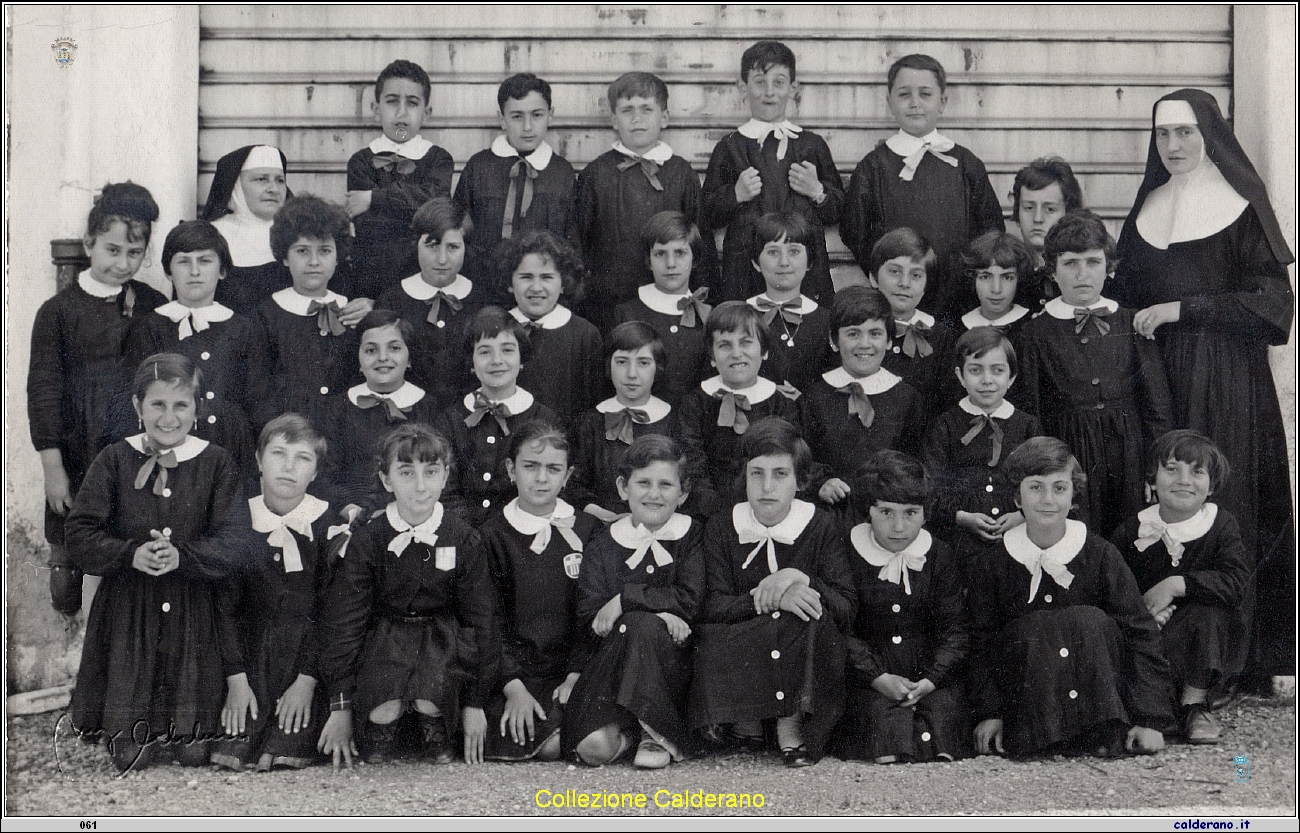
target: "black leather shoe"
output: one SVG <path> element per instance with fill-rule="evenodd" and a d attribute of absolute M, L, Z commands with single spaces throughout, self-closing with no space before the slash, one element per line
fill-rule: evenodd
<path fill-rule="evenodd" d="M 810 755 L 806 746 L 802 745 L 798 747 L 782 750 L 782 758 L 785 766 L 792 768 L 798 768 L 812 766 L 815 762 Z"/>
<path fill-rule="evenodd" d="M 454 752 L 449 741 L 444 720 L 441 716 L 434 717 L 422 714 L 419 717 L 423 753 L 429 759 L 438 764 L 450 764 L 454 758 Z"/>
<path fill-rule="evenodd" d="M 369 764 L 379 764 L 397 758 L 397 720 L 390 724 L 376 724 L 372 722 L 368 722 L 365 729 L 365 742 L 364 761 Z"/>

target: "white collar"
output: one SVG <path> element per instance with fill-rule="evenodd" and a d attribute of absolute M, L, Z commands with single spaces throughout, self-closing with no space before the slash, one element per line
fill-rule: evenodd
<path fill-rule="evenodd" d="M 802 132 L 802 128 L 794 124 L 787 119 L 775 123 L 762 121 L 752 118 L 738 128 L 738 132 L 742 135 L 755 140 L 761 145 L 769 134 L 775 135 L 779 141 L 776 156 L 778 160 L 785 159 L 790 139 L 795 138 Z"/>
<path fill-rule="evenodd" d="M 681 316 L 684 312 L 677 305 L 680 300 L 690 296 L 689 286 L 682 292 L 678 294 L 668 294 L 652 283 L 643 285 L 638 288 L 638 297 L 646 307 L 655 312 L 670 316 Z"/>
<path fill-rule="evenodd" d="M 605 400 L 596 405 L 596 410 L 604 414 L 621 413 L 625 408 L 634 407 L 644 411 L 647 415 L 650 423 L 656 423 L 667 417 L 671 410 L 671 405 L 658 397 L 652 395 L 645 404 L 638 406 L 625 406 L 614 397 Z"/>
<path fill-rule="evenodd" d="M 902 381 L 900 377 L 882 367 L 877 372 L 862 378 L 855 377 L 842 366 L 822 373 L 822 379 L 833 388 L 838 389 L 856 382 L 862 387 L 864 393 L 870 396 L 881 394 L 893 388 Z"/>
<path fill-rule="evenodd" d="M 638 154 L 625 146 L 621 141 L 616 141 L 612 146 L 614 150 L 623 155 L 635 159 L 646 159 L 661 166 L 673 157 L 673 149 L 663 141 L 659 141 L 656 145 L 644 153 Z"/>
<path fill-rule="evenodd" d="M 801 294 L 799 297 L 800 306 L 792 312 L 801 315 L 808 315 L 815 311 L 819 305 L 813 300 Z M 765 292 L 749 298 L 745 300 L 751 307 L 758 308 L 758 302 L 762 299 L 774 304 L 778 303 L 768 297 Z"/>
<path fill-rule="evenodd" d="M 403 385 L 393 392 L 383 393 L 371 390 L 364 382 L 349 389 L 346 394 L 353 405 L 358 405 L 358 398 L 363 395 L 368 395 L 379 398 L 392 400 L 400 410 L 406 410 L 418 403 L 427 394 L 423 389 L 408 381 L 404 381 Z"/>
<path fill-rule="evenodd" d="M 906 320 L 895 318 L 896 323 L 906 326 L 910 326 L 918 322 L 927 327 L 933 327 L 936 320 L 934 316 L 923 311 L 918 308 L 914 310 L 911 316 Z M 903 335 L 896 332 L 896 336 Z"/>
<path fill-rule="evenodd" d="M 336 304 L 341 308 L 347 305 L 348 298 L 327 289 L 325 296 L 318 298 L 309 297 L 300 294 L 291 287 L 277 291 L 271 295 L 273 301 L 282 309 L 292 314 L 305 317 L 312 314 L 308 310 L 313 302 L 319 302 L 326 305 Z"/>
<path fill-rule="evenodd" d="M 962 316 L 961 321 L 968 330 L 983 326 L 999 327 L 1008 325 L 1023 318 L 1030 311 L 1026 308 L 1017 304 L 1013 304 L 1012 308 L 1006 313 L 994 320 L 990 320 L 984 317 L 979 306 Z"/>
<path fill-rule="evenodd" d="M 510 416 L 516 416 L 522 413 L 532 406 L 534 402 L 533 394 L 522 388 L 516 386 L 516 392 L 511 396 L 503 400 L 488 400 L 505 405 L 509 412 Z M 474 408 L 475 396 L 476 391 L 466 395 L 462 401 L 466 410 L 472 412 Z"/>
<path fill-rule="evenodd" d="M 417 133 L 405 142 L 399 143 L 392 140 L 382 134 L 369 143 L 369 149 L 374 153 L 394 153 L 407 159 L 418 161 L 424 157 L 433 144 Z"/>
<path fill-rule="evenodd" d="M 1171 557 L 1173 566 L 1177 566 L 1183 551 L 1183 544 L 1197 540 L 1205 535 L 1212 527 L 1217 517 L 1218 508 L 1216 504 L 1206 502 L 1192 517 L 1178 523 L 1170 524 L 1164 522 L 1159 513 L 1159 505 L 1153 505 L 1139 512 L 1138 517 L 1139 522 L 1138 539 L 1133 543 L 1139 552 L 1143 552 L 1157 540 L 1165 539 L 1166 548 Z"/>
<path fill-rule="evenodd" d="M 535 150 L 523 157 L 535 170 L 540 171 L 545 170 L 553 157 L 553 149 L 544 139 Z M 495 139 L 491 147 L 491 152 L 495 155 L 502 158 L 519 158 L 522 154 L 510 144 L 503 133 Z"/>
<path fill-rule="evenodd" d="M 410 298 L 422 301 L 431 300 L 437 293 L 441 292 L 458 300 L 462 300 L 469 295 L 473 287 L 472 281 L 458 274 L 450 284 L 441 288 L 434 287 L 423 280 L 422 276 L 418 273 L 400 281 L 402 289 Z"/>
<path fill-rule="evenodd" d="M 167 450 L 172 452 L 178 462 L 185 462 L 195 457 L 208 447 L 209 442 L 192 435 L 188 435 L 181 443 Z M 149 454 L 145 444 L 147 438 L 146 434 L 142 433 L 126 438 L 126 442 L 134 449 L 143 454 Z"/>
<path fill-rule="evenodd" d="M 396 502 L 390 502 L 385 509 L 385 516 L 392 529 L 399 533 L 388 545 L 387 550 L 400 557 L 410 543 L 419 542 L 433 547 L 438 539 L 437 531 L 444 516 L 444 508 L 441 502 L 437 502 L 429 518 L 419 525 L 411 525 L 401 518 Z"/>
<path fill-rule="evenodd" d="M 634 525 L 629 514 L 620 518 L 609 527 L 610 534 L 616 543 L 626 548 L 636 548 L 641 542 L 641 536 L 646 529 L 642 524 Z M 684 537 L 692 527 L 692 517 L 679 513 L 674 513 L 662 527 L 651 534 L 657 541 L 677 541 Z"/>
<path fill-rule="evenodd" d="M 568 324 L 572 317 L 571 311 L 558 303 L 552 310 L 536 320 L 532 320 L 517 306 L 510 310 L 510 314 L 521 324 L 534 324 L 546 330 L 553 330 L 558 329 Z"/>
<path fill-rule="evenodd" d="M 720 375 L 705 380 L 700 383 L 701 389 L 712 398 L 718 391 L 730 392 L 736 395 L 744 396 L 751 405 L 765 401 L 776 392 L 777 386 L 773 381 L 761 376 L 757 377 L 754 386 L 741 390 L 735 390 L 725 386 Z"/>
<path fill-rule="evenodd" d="M 761 523 L 756 517 L 750 504 L 745 502 L 733 505 L 732 516 L 733 526 L 741 544 L 757 543 L 756 547 L 749 553 L 741 568 L 746 569 L 760 551 L 766 546 L 767 564 L 770 575 L 780 570 L 775 553 L 774 543 L 793 545 L 811 521 L 816 511 L 815 505 L 795 498 L 786 517 L 776 525 L 769 527 Z"/>
<path fill-rule="evenodd" d="M 94 297 L 105 299 L 117 297 L 122 291 L 121 286 L 112 287 L 92 278 L 89 268 L 79 273 L 77 281 L 82 290 Z"/>
<path fill-rule="evenodd" d="M 182 341 L 195 333 L 207 330 L 211 324 L 228 320 L 234 315 L 233 311 L 216 301 L 204 307 L 190 308 L 174 300 L 155 309 L 155 312 L 178 324 L 179 337 Z"/>
<path fill-rule="evenodd" d="M 1061 320 L 1072 320 L 1074 316 L 1075 306 L 1067 304 L 1062 298 L 1058 297 L 1049 301 L 1044 305 L 1044 309 L 1051 317 Z M 1087 309 L 1094 310 L 1103 309 L 1107 315 L 1112 314 L 1119 308 L 1118 302 L 1102 297 Z"/>
<path fill-rule="evenodd" d="M 553 529 L 558 530 L 572 552 L 582 553 L 584 549 L 584 544 L 574 531 L 576 514 L 574 508 L 562 499 L 557 498 L 553 511 L 547 516 L 537 516 L 519 508 L 517 496 L 502 508 L 504 516 L 511 527 L 522 534 L 535 536 L 530 545 L 530 551 L 540 555 L 545 551 L 551 541 Z"/>
<path fill-rule="evenodd" d="M 1159 250 L 1167 249 L 1170 244 L 1209 237 L 1231 224 L 1238 218 L 1249 204 L 1227 181 L 1214 163 L 1205 153 L 1203 144 L 1199 166 L 1190 173 L 1171 175 L 1170 180 L 1149 193 L 1134 223 L 1143 239 Z"/>
<path fill-rule="evenodd" d="M 1060 587 L 1068 589 L 1074 577 L 1066 567 L 1081 550 L 1086 542 L 1087 530 L 1085 523 L 1067 518 L 1065 533 L 1061 540 L 1047 549 L 1041 549 L 1028 538 L 1026 524 L 1020 524 L 1003 534 L 1003 545 L 1008 554 L 1031 573 L 1031 581 L 1028 602 L 1032 603 L 1040 584 L 1042 572 L 1046 571 Z"/>
<path fill-rule="evenodd" d="M 955 143 L 935 130 L 923 137 L 915 137 L 901 129 L 885 141 L 886 146 L 897 154 L 906 157 L 910 156 L 927 145 L 932 149 L 942 152 L 948 151 L 955 147 Z"/>
<path fill-rule="evenodd" d="M 963 411 L 974 416 L 990 416 L 994 418 L 1003 420 L 1008 419 L 1014 414 L 1016 409 L 1012 403 L 1004 399 L 1001 405 L 998 406 L 992 414 L 988 414 L 981 408 L 973 403 L 969 395 L 960 400 L 958 405 Z"/>
<path fill-rule="evenodd" d="M 856 525 L 850 532 L 850 541 L 857 553 L 872 566 L 882 567 L 877 577 L 881 580 L 903 585 L 907 595 L 911 595 L 908 571 L 919 571 L 925 567 L 926 557 L 933 543 L 931 534 L 922 528 L 915 539 L 901 551 L 894 553 L 881 546 L 875 537 L 870 522 Z"/>
<path fill-rule="evenodd" d="M 286 573 L 303 571 L 301 553 L 296 541 L 290 531 L 303 535 L 309 541 L 315 540 L 311 526 L 328 508 L 328 502 L 306 494 L 297 506 L 283 516 L 274 512 L 266 506 L 263 495 L 258 495 L 248 500 L 252 530 L 261 533 L 269 533 L 267 543 L 271 546 L 282 550 L 283 558 L 277 557 Z"/>

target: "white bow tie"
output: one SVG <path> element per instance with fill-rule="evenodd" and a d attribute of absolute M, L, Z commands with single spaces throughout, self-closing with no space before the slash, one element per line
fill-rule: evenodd
<path fill-rule="evenodd" d="M 878 574 L 878 578 L 896 584 L 901 582 L 907 595 L 911 595 L 910 582 L 908 575 L 908 570 L 920 572 L 924 567 L 927 560 L 926 555 L 918 553 L 910 553 L 905 550 L 894 554 L 881 549 L 864 552 L 863 556 L 868 563 L 882 568 Z"/>
<path fill-rule="evenodd" d="M 912 181 L 918 167 L 925 155 L 929 153 L 952 167 L 957 167 L 959 163 L 955 158 L 945 155 L 956 146 L 952 140 L 934 131 L 923 140 L 901 132 L 887 140 L 887 145 L 904 158 L 904 165 L 898 177 L 905 181 Z"/>
<path fill-rule="evenodd" d="M 439 502 L 435 507 L 433 514 L 425 521 L 417 526 L 412 526 L 401 518 L 396 509 L 396 504 L 390 504 L 386 512 L 390 525 L 400 533 L 387 545 L 387 550 L 400 557 L 408 546 L 413 542 L 423 543 L 431 547 L 435 546 L 438 537 L 436 533 L 443 516 L 443 507 Z"/>
<path fill-rule="evenodd" d="M 1171 566 L 1177 567 L 1185 548 L 1181 542 L 1171 534 L 1169 529 L 1170 525 L 1157 518 L 1153 520 L 1144 520 L 1139 524 L 1138 537 L 1134 544 L 1138 552 L 1143 552 L 1158 540 L 1163 541 L 1171 559 Z"/>
<path fill-rule="evenodd" d="M 574 531 L 575 518 L 573 514 L 566 517 L 550 517 L 546 525 L 537 532 L 530 546 L 530 550 L 536 554 L 542 554 L 550 542 L 553 528 L 559 531 L 561 535 L 574 552 L 583 552 L 583 543 Z"/>
<path fill-rule="evenodd" d="M 738 530 L 739 543 L 744 544 L 756 543 L 757 545 L 749 553 L 741 568 L 746 569 L 754 559 L 758 552 L 766 546 L 767 565 L 771 574 L 775 573 L 779 570 L 775 550 L 775 543 L 790 545 L 795 544 L 794 536 L 777 531 L 775 527 L 765 527 L 755 519 L 752 525 L 746 524 L 744 529 Z"/>
<path fill-rule="evenodd" d="M 1031 573 L 1031 579 L 1028 602 L 1033 603 L 1044 571 L 1062 588 L 1068 590 L 1075 576 L 1066 568 L 1080 550 L 1086 537 L 1086 529 L 1081 522 L 1072 521 L 1068 523 L 1065 538 L 1043 551 L 1029 540 L 1023 525 L 1015 528 L 1004 535 L 1004 545 L 1011 557 L 1026 568 Z"/>
<path fill-rule="evenodd" d="M 323 501 L 308 495 L 294 510 L 283 516 L 276 514 L 266 507 L 261 495 L 249 501 L 252 528 L 258 533 L 268 533 L 267 542 L 271 547 L 281 549 L 283 553 L 283 566 L 286 573 L 297 572 L 304 570 L 300 551 L 293 533 L 298 533 L 309 541 L 314 541 L 311 523 L 321 515 L 326 507 Z"/>
<path fill-rule="evenodd" d="M 660 542 L 659 535 L 664 529 L 651 532 L 643 524 L 639 524 L 629 532 L 630 537 L 634 539 L 634 552 L 625 562 L 629 569 L 636 569 L 642 562 L 648 552 L 652 554 L 656 567 L 663 567 L 673 562 L 672 556 Z"/>
<path fill-rule="evenodd" d="M 769 134 L 774 135 L 778 138 L 778 144 L 776 156 L 778 160 L 783 160 L 786 156 L 790 139 L 796 137 L 802 132 L 802 128 L 787 120 L 776 123 L 764 122 L 752 118 L 747 124 L 743 126 L 742 134 L 755 139 L 761 146 Z"/>

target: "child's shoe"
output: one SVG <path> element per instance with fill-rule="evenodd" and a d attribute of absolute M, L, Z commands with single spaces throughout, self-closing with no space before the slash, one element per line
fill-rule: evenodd
<path fill-rule="evenodd" d="M 646 737 L 641 740 L 634 759 L 634 766 L 643 769 L 661 769 L 667 767 L 671 762 L 671 754 L 660 744 L 652 738 Z"/>
<path fill-rule="evenodd" d="M 1221 726 L 1217 720 L 1204 704 L 1190 704 L 1185 707 L 1185 716 L 1184 723 L 1186 739 L 1190 744 L 1219 744 L 1221 733 Z"/>
<path fill-rule="evenodd" d="M 454 752 L 450 744 L 444 720 L 441 716 L 432 716 L 420 714 L 419 719 L 423 754 L 437 764 L 450 764 L 454 758 Z"/>
<path fill-rule="evenodd" d="M 398 721 L 388 724 L 379 724 L 367 722 L 365 732 L 365 752 L 364 759 L 366 763 L 373 764 L 383 763 L 396 758 L 397 732 Z"/>

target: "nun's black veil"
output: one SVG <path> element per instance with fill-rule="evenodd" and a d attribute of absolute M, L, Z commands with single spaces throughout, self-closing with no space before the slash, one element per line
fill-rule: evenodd
<path fill-rule="evenodd" d="M 210 222 L 231 213 L 229 205 L 233 190 L 239 179 L 239 175 L 248 156 L 257 145 L 248 145 L 231 152 L 220 158 L 201 218 Z M 278 150 L 283 169 L 287 171 L 287 162 L 283 152 Z M 294 195 L 286 188 L 286 199 Z"/>

